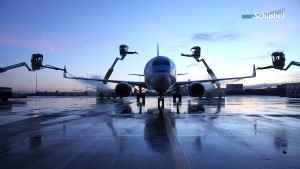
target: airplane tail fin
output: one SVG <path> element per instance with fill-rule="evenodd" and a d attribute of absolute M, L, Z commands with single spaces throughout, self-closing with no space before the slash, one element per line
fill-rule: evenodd
<path fill-rule="evenodd" d="M 157 56 L 159 56 L 159 44 L 157 42 Z"/>

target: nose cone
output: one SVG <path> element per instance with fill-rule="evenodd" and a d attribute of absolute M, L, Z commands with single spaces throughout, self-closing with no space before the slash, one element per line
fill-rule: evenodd
<path fill-rule="evenodd" d="M 153 83 L 153 87 L 156 91 L 161 92 L 165 92 L 171 85 L 171 80 L 168 75 L 164 75 L 160 74 L 161 75 L 157 75 L 154 79 L 153 77 L 152 85 Z"/>

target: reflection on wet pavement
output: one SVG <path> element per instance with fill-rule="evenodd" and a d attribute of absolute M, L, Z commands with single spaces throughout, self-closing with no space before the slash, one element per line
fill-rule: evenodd
<path fill-rule="evenodd" d="M 165 105 L 163 109 L 158 109 L 156 97 L 147 97 L 145 105 L 137 103 L 135 98 L 113 99 L 97 99 L 93 97 L 33 97 L 17 100 L 12 100 L 7 103 L 0 103 L 0 133 L 1 137 L 0 146 L 0 168 L 300 168 L 298 160 L 300 156 L 300 110 L 300 99 L 292 98 L 262 96 L 258 97 L 254 96 L 232 96 L 225 99 L 203 99 L 184 97 L 182 102 L 173 103 L 171 98 L 165 97 Z"/>

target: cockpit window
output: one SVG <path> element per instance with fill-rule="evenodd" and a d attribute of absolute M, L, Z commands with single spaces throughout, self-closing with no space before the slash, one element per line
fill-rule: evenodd
<path fill-rule="evenodd" d="M 170 63 L 166 61 L 162 61 L 162 65 L 170 65 Z"/>
<path fill-rule="evenodd" d="M 170 62 L 166 61 L 155 61 L 154 60 L 153 65 L 170 65 Z"/>
<path fill-rule="evenodd" d="M 160 65 L 162 63 L 160 61 L 157 61 L 153 62 L 153 65 Z"/>

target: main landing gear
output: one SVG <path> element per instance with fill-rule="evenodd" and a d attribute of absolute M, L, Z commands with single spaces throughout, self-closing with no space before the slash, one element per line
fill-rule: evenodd
<path fill-rule="evenodd" d="M 146 94 L 142 93 L 142 89 L 143 88 L 139 87 L 139 90 L 137 94 L 137 103 L 140 103 L 140 98 L 142 98 L 142 104 L 145 104 L 145 95 Z"/>
<path fill-rule="evenodd" d="M 178 98 L 178 101 L 181 102 L 182 98 L 182 96 L 180 92 L 180 88 L 178 87 L 176 87 L 176 90 L 174 94 L 173 92 L 173 102 L 175 103 L 176 102 L 176 98 Z"/>
<path fill-rule="evenodd" d="M 181 102 L 182 100 L 182 96 L 179 92 L 179 94 L 173 94 L 173 102 L 175 103 L 176 102 L 176 98 L 178 98 L 178 101 Z"/>
<path fill-rule="evenodd" d="M 164 107 L 164 98 L 162 94 L 159 94 L 158 101 L 158 108 L 163 107 Z M 178 98 L 178 101 L 181 102 L 182 101 L 182 97 L 181 93 L 177 92 L 173 94 L 173 102 L 175 103 L 176 102 L 176 98 Z"/>

